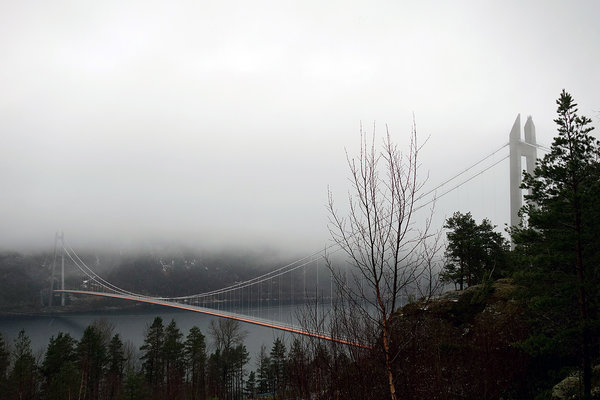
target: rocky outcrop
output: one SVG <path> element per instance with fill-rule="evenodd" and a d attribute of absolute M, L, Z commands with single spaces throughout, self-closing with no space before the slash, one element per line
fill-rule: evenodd
<path fill-rule="evenodd" d="M 453 399 L 457 398 L 474 399 L 511 397 L 511 393 L 517 393 L 523 384 L 524 371 L 527 367 L 527 356 L 515 345 L 529 334 L 522 307 L 512 298 L 516 288 L 510 280 L 500 280 L 491 284 L 474 286 L 459 292 L 451 292 L 428 302 L 414 302 L 402 308 L 395 317 L 393 342 L 397 356 L 395 362 L 397 381 L 406 398 L 419 399 Z"/>
<path fill-rule="evenodd" d="M 582 388 L 583 386 L 581 372 L 577 371 L 568 376 L 552 388 L 552 400 L 574 400 L 582 398 Z M 600 365 L 593 368 L 592 387 L 592 399 L 600 399 Z"/>

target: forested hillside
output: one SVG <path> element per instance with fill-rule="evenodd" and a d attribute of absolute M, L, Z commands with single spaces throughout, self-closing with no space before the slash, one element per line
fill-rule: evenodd
<path fill-rule="evenodd" d="M 199 254 L 166 252 L 162 255 L 152 251 L 146 254 L 120 255 L 107 252 L 101 252 L 97 254 L 83 254 L 81 258 L 105 279 L 124 289 L 140 293 L 161 296 L 179 296 L 203 292 L 220 288 L 257 276 L 286 262 L 284 258 L 249 254 L 224 253 L 214 254 Z M 48 306 L 48 296 L 53 259 L 53 253 L 34 254 L 7 253 L 0 254 L 0 312 L 24 312 L 45 310 L 44 306 Z M 65 280 L 67 288 L 82 288 L 87 278 L 66 259 Z M 86 308 L 86 301 L 94 301 L 94 307 L 102 304 L 123 305 L 110 300 L 80 298 L 77 302 L 78 307 Z M 59 284 L 61 259 L 57 257 L 55 272 L 55 289 Z M 311 279 L 310 272 L 307 279 Z"/>

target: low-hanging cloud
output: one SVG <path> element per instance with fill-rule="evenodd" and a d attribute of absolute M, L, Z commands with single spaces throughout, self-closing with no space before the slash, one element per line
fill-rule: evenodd
<path fill-rule="evenodd" d="M 539 141 L 549 144 L 553 133 L 554 99 L 563 87 L 572 92 L 586 116 L 599 107 L 600 82 L 594 69 L 598 63 L 600 31 L 594 17 L 600 10 L 596 2 L 543 2 L 544 11 L 515 1 L 485 6 L 476 1 L 450 5 L 422 3 L 412 5 L 365 2 L 341 5 L 317 3 L 279 4 L 229 2 L 109 3 L 47 4 L 5 3 L 0 6 L 0 88 L 0 182 L 0 249 L 50 247 L 56 230 L 63 230 L 72 243 L 88 246 L 132 246 L 161 240 L 206 248 L 274 247 L 296 252 L 317 250 L 327 244 L 327 187 L 343 198 L 347 192 L 345 149 L 351 153 L 358 143 L 360 122 L 377 122 L 377 134 L 382 136 L 386 122 L 400 146 L 408 137 L 414 112 L 421 137 L 430 139 L 422 154 L 423 174 L 434 184 L 506 141 L 513 120 L 518 112 L 534 115 Z M 486 215 L 500 225 L 507 212 L 491 211 Z M 471 199 L 476 208 L 482 199 Z"/>

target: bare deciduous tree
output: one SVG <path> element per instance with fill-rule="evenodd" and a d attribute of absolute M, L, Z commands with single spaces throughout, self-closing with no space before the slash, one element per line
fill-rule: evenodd
<path fill-rule="evenodd" d="M 243 343 L 247 335 L 247 331 L 243 330 L 241 323 L 236 320 L 221 318 L 217 320 L 210 320 L 209 333 L 213 340 L 215 349 L 222 351 L 225 349 L 230 349 Z"/>
<path fill-rule="evenodd" d="M 397 400 L 394 372 L 392 367 L 394 355 L 391 346 L 392 320 L 393 313 L 402 305 L 402 296 L 413 290 L 422 274 L 429 267 L 436 252 L 427 247 L 429 235 L 430 215 L 426 215 L 419 228 L 414 217 L 423 183 L 418 180 L 418 156 L 420 148 L 417 142 L 416 128 L 413 123 L 408 151 L 404 153 L 393 143 L 388 130 L 380 151 L 376 145 L 374 132 L 370 137 L 361 129 L 361 148 L 357 158 L 347 155 L 351 186 L 348 201 L 349 209 L 347 217 L 340 214 L 335 207 L 331 191 L 329 195 L 330 232 L 334 242 L 344 251 L 349 263 L 343 268 L 336 267 L 330 260 L 328 264 L 348 312 L 336 314 L 336 318 L 348 318 L 349 326 L 361 326 L 365 335 L 376 335 L 381 338 L 381 353 L 384 359 L 387 385 L 392 400 Z"/>

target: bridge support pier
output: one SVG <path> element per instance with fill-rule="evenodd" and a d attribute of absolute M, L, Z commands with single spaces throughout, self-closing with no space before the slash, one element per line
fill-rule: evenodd
<path fill-rule="evenodd" d="M 517 226 L 521 223 L 521 219 L 518 214 L 523 204 L 523 195 L 520 187 L 522 180 L 523 171 L 522 166 L 522 158 L 525 157 L 526 165 L 526 173 L 533 174 L 537 157 L 537 145 L 536 140 L 535 127 L 531 116 L 528 116 L 524 128 L 524 141 L 521 137 L 521 131 L 520 114 L 518 114 L 509 135 L 510 165 L 510 226 Z"/>
<path fill-rule="evenodd" d="M 64 272 L 65 262 L 64 257 L 65 253 L 64 242 L 64 233 L 60 233 L 56 232 L 55 236 L 54 255 L 53 260 L 52 271 L 50 281 L 50 288 L 49 301 L 48 303 L 51 308 L 53 304 L 55 275 L 57 253 L 58 243 L 60 240 L 61 246 L 61 284 L 60 289 L 63 290 L 65 289 L 64 284 Z M 65 306 L 65 293 L 61 291 L 61 306 Z"/>

